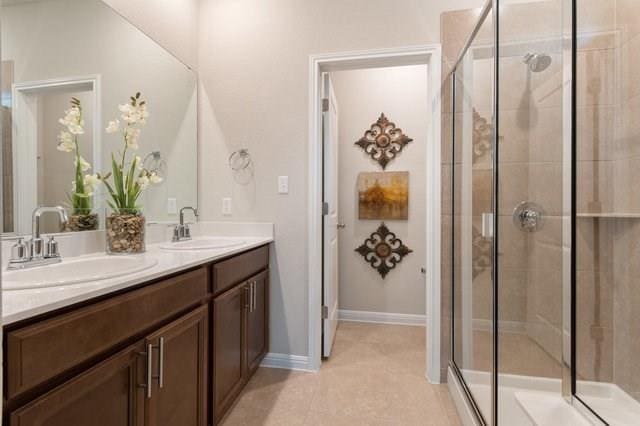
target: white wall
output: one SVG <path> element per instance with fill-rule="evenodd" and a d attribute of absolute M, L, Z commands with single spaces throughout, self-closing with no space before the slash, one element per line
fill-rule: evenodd
<path fill-rule="evenodd" d="M 200 8 L 194 13 L 196 0 L 165 0 L 171 7 L 158 7 L 158 0 L 105 0 L 176 54 L 190 59 L 194 45 L 188 42 L 198 30 L 197 60 L 184 59 L 198 67 L 200 82 L 199 102 L 200 184 L 199 204 L 205 219 L 272 221 L 276 224 L 276 242 L 272 262 L 271 352 L 307 355 L 307 154 L 308 56 L 319 53 L 434 43 L 440 41 L 440 14 L 444 11 L 480 7 L 485 0 L 379 0 L 361 1 L 321 0 L 200 0 Z M 226 162 L 228 153 L 243 146 L 250 147 L 255 164 L 255 179 L 248 186 L 235 183 Z M 290 195 L 277 195 L 276 186 L 277 175 L 290 175 Z M 228 217 L 221 214 L 222 197 L 233 196 L 234 214 Z M 173 19 L 186 24 L 173 25 Z M 189 20 L 198 15 L 198 22 Z"/>
<path fill-rule="evenodd" d="M 333 73 L 332 77 L 339 108 L 339 218 L 346 226 L 339 234 L 340 309 L 363 311 L 425 315 L 425 276 L 419 271 L 425 260 L 425 209 L 426 205 L 425 192 L 425 154 L 430 117 L 428 101 L 427 66 L 423 65 L 343 71 Z M 382 220 L 358 220 L 357 178 L 360 172 L 382 172 L 381 166 L 354 144 L 378 117 L 382 112 L 413 140 L 387 167 L 385 171 L 409 171 L 409 220 L 384 220 L 387 226 L 413 251 L 383 279 L 355 250 L 380 224 Z"/>

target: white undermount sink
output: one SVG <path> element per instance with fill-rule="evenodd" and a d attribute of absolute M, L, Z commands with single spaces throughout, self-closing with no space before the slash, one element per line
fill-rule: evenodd
<path fill-rule="evenodd" d="M 13 291 L 18 290 L 48 288 L 82 284 L 95 281 L 114 278 L 139 272 L 149 269 L 157 265 L 158 260 L 153 258 L 137 256 L 96 256 L 69 260 L 64 260 L 60 263 L 50 265 L 19 270 L 4 271 L 2 278 L 2 289 Z"/>
<path fill-rule="evenodd" d="M 159 248 L 166 250 L 203 250 L 229 248 L 242 245 L 246 243 L 246 241 L 237 238 L 229 237 L 199 237 L 191 240 L 177 242 L 173 242 L 162 244 Z"/>

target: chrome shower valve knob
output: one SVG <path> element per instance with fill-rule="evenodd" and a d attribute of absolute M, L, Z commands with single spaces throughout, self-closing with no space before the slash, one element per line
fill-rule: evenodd
<path fill-rule="evenodd" d="M 544 221 L 544 216 L 545 212 L 541 206 L 533 202 L 523 201 L 513 210 L 513 224 L 523 232 L 534 232 L 538 231 L 543 227 Z"/>

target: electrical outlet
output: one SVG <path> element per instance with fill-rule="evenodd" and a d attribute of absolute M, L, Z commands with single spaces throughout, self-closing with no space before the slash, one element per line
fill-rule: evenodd
<path fill-rule="evenodd" d="M 222 214 L 225 215 L 231 215 L 232 213 L 232 199 L 230 198 L 223 198 L 222 203 Z"/>
<path fill-rule="evenodd" d="M 177 199 L 175 198 L 168 198 L 167 203 L 167 212 L 169 215 L 173 215 L 177 214 Z"/>
<path fill-rule="evenodd" d="M 279 176 L 278 179 L 278 192 L 281 194 L 288 194 L 289 190 L 288 176 Z"/>

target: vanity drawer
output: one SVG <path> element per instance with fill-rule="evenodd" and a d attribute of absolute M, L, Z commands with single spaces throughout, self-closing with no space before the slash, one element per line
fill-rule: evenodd
<path fill-rule="evenodd" d="M 6 386 L 7 398 L 10 399 L 105 352 L 128 339 L 141 333 L 184 310 L 201 302 L 208 294 L 208 277 L 207 268 L 200 268 L 109 299 L 8 332 L 6 336 Z"/>
<path fill-rule="evenodd" d="M 269 247 L 266 245 L 250 251 L 236 256 L 213 265 L 213 290 L 214 294 L 222 292 L 234 285 L 268 267 L 269 259 Z"/>

